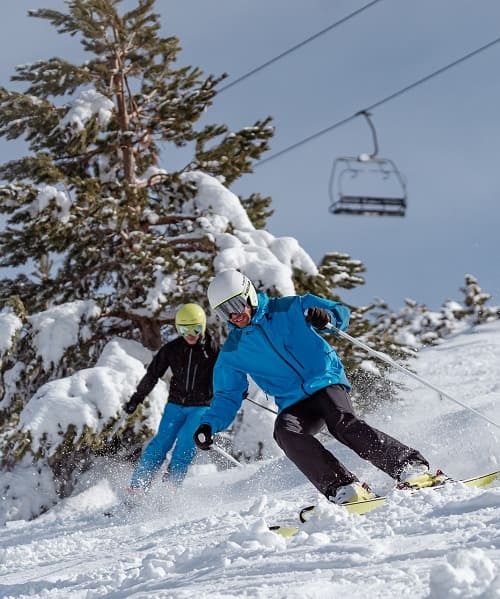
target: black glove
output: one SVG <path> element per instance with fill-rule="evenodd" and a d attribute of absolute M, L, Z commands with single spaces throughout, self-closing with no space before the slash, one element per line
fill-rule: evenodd
<path fill-rule="evenodd" d="M 210 424 L 201 424 L 196 431 L 193 438 L 197 447 L 203 450 L 208 450 L 213 443 L 212 430 Z"/>
<path fill-rule="evenodd" d="M 314 327 L 318 329 L 324 329 L 330 322 L 330 317 L 327 311 L 320 308 L 315 307 L 307 309 L 306 321 Z"/>
<path fill-rule="evenodd" d="M 133 414 L 137 407 L 141 402 L 139 398 L 136 393 L 134 393 L 126 404 L 125 403 L 123 407 L 124 411 L 128 414 Z"/>

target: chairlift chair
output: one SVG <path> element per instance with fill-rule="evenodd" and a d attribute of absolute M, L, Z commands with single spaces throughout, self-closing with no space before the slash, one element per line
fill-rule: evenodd
<path fill-rule="evenodd" d="M 340 157 L 335 160 L 332 168 L 329 185 L 330 204 L 329 211 L 334 214 L 373 215 L 386 216 L 405 216 L 407 201 L 407 194 L 405 180 L 392 160 L 385 158 L 377 157 L 378 145 L 375 129 L 369 117 L 369 113 L 362 111 L 358 114 L 365 116 L 372 131 L 375 151 L 371 154 L 362 154 L 357 157 Z M 354 188 L 353 181 L 364 177 L 368 176 L 373 183 L 374 178 L 382 189 L 371 193 L 364 189 Z"/>

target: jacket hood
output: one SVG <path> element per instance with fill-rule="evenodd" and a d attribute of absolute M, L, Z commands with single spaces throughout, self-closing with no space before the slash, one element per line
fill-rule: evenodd
<path fill-rule="evenodd" d="M 269 302 L 269 298 L 266 294 L 262 293 L 258 293 L 257 296 L 258 302 L 258 306 L 252 318 L 251 323 L 254 324 L 260 321 L 264 316 L 266 314 Z"/>

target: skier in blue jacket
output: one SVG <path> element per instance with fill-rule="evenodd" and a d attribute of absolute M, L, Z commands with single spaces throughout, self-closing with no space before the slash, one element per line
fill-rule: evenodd
<path fill-rule="evenodd" d="M 350 387 L 341 361 L 334 350 L 317 332 L 329 332 L 328 323 L 344 331 L 348 326 L 349 310 L 342 304 L 309 294 L 298 296 L 271 298 L 262 293 L 257 294 L 252 282 L 237 270 L 227 270 L 218 274 L 209 285 L 208 296 L 211 307 L 229 326 L 229 335 L 221 350 L 214 369 L 214 398 L 193 438 L 200 449 L 209 449 L 213 441 L 213 435 L 225 429 L 232 423 L 241 404 L 248 385 L 247 374 L 266 393 L 274 397 L 278 410 L 273 436 L 284 452 L 322 494 L 334 503 L 346 503 L 374 497 L 370 489 L 359 481 L 315 436 L 325 424 L 333 437 L 406 486 L 420 486 L 436 477 L 429 472 L 429 463 L 419 452 L 371 426 L 356 416 L 349 395 Z"/>
<path fill-rule="evenodd" d="M 154 477 L 164 462 L 168 451 L 175 445 L 168 468 L 164 478 L 177 486 L 183 482 L 196 451 L 193 434 L 211 402 L 213 392 L 212 388 L 213 370 L 219 351 L 219 346 L 206 330 L 206 314 L 200 305 L 192 303 L 183 304 L 176 312 L 175 321 L 176 330 L 179 336 L 162 346 L 148 367 L 146 373 L 139 383 L 135 392 L 124 406 L 126 412 L 131 415 L 152 390 L 169 368 L 172 372 L 169 388 L 169 397 L 157 433 L 146 446 L 132 475 L 130 484 L 126 491 L 132 506 L 134 501 L 133 496 L 148 490 Z"/>

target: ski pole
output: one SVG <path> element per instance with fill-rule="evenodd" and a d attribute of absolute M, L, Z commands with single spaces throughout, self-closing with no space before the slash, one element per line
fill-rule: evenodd
<path fill-rule="evenodd" d="M 250 402 L 259 407 L 276 415 L 279 413 L 277 411 L 272 409 L 257 402 L 248 397 L 245 398 L 245 399 Z"/>
<path fill-rule="evenodd" d="M 437 392 L 440 395 L 454 402 L 477 415 L 496 427 L 500 429 L 500 425 L 482 414 L 480 412 L 458 400 L 429 382 L 399 364 L 383 353 L 379 352 L 343 331 L 339 329 L 330 323 L 325 327 L 335 332 L 341 337 L 360 347 L 370 354 L 376 357 L 423 384 Z"/>
<path fill-rule="evenodd" d="M 259 402 L 255 401 L 248 397 L 244 398 L 258 407 L 270 412 L 275 415 L 279 414 L 278 413 L 277 411 L 270 408 L 259 403 Z M 328 433 L 321 431 L 318 434 L 322 436 L 326 439 L 331 440 L 331 436 Z"/>
<path fill-rule="evenodd" d="M 210 449 L 214 450 L 224 457 L 229 461 L 234 464 L 240 468 L 243 468 L 243 465 L 239 462 L 232 456 L 220 447 L 214 443 L 210 447 Z"/>

